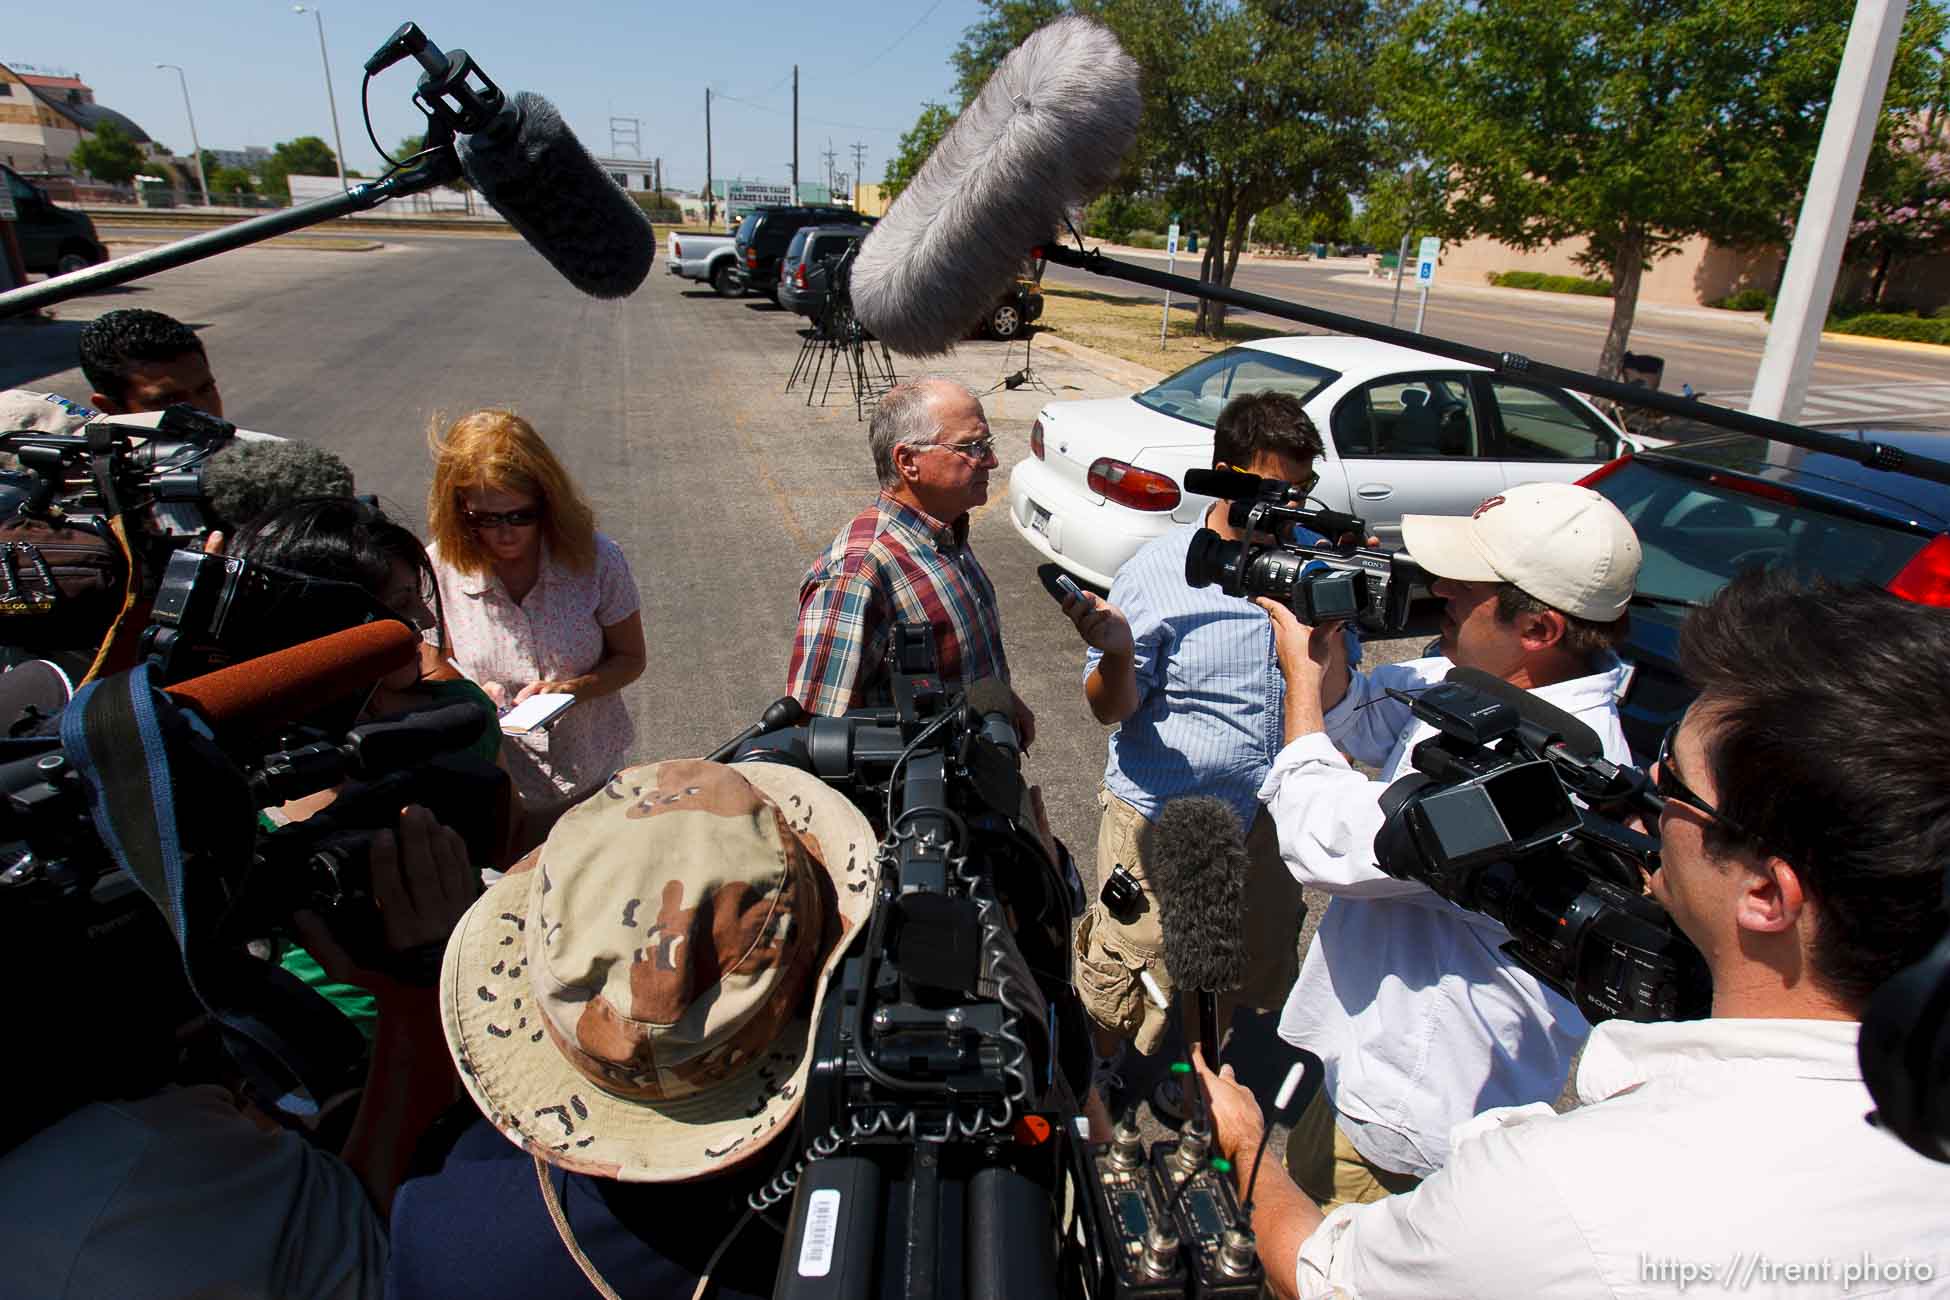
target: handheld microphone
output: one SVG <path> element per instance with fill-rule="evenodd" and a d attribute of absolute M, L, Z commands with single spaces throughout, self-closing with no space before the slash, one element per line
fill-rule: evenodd
<path fill-rule="evenodd" d="M 1136 64 L 1105 26 L 1071 15 L 1039 29 L 1007 57 L 859 248 L 849 285 L 856 319 L 891 349 L 909 355 L 943 354 L 989 308 L 1030 251 L 1058 233 L 1090 196 L 1116 178 L 1135 139 L 1142 108 Z"/>
<path fill-rule="evenodd" d="M 594 297 L 610 299 L 628 296 L 640 286 L 652 266 L 656 240 L 648 216 L 597 164 L 546 99 L 521 91 L 478 132 L 457 136 L 455 146 L 463 172 L 490 205 L 576 288 Z"/>
<path fill-rule="evenodd" d="M 165 692 L 177 703 L 191 708 L 218 733 L 254 733 L 312 714 L 323 705 L 369 689 L 381 676 L 411 664 L 419 653 L 420 636 L 403 623 L 383 618 L 166 687 Z"/>
<path fill-rule="evenodd" d="M 1178 798 L 1166 803 L 1153 830 L 1154 883 L 1157 889 L 1166 967 L 1178 988 L 1196 991 L 1199 997 L 1201 1050 L 1208 1068 L 1219 1068 L 1219 1027 L 1217 1023 L 1217 992 L 1238 988 L 1244 982 L 1243 903 L 1249 862 L 1238 817 L 1226 802 L 1207 795 Z"/>
<path fill-rule="evenodd" d="M 708 755 L 705 761 L 719 763 L 727 761 L 740 745 L 758 736 L 770 734 L 786 727 L 799 725 L 808 716 L 803 706 L 795 697 L 785 696 L 776 700 L 766 708 L 759 719 Z"/>

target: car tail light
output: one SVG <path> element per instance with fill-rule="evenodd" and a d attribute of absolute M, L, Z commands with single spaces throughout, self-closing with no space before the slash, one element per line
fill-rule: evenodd
<path fill-rule="evenodd" d="M 805 266 L 803 262 L 795 266 L 793 280 L 796 288 L 803 290 L 808 288 Z"/>
<path fill-rule="evenodd" d="M 1950 534 L 1940 534 L 1913 557 L 1888 585 L 1888 590 L 1902 598 L 1916 603 L 1933 606 L 1950 606 Z"/>
<path fill-rule="evenodd" d="M 759 264 L 756 253 L 752 251 L 748 251 L 746 255 L 746 263 L 749 268 L 756 269 Z"/>
<path fill-rule="evenodd" d="M 1600 482 L 1616 472 L 1632 459 L 1632 452 L 1628 449 L 1614 459 L 1578 480 L 1579 486 L 1594 487 Z"/>
<path fill-rule="evenodd" d="M 1780 486 L 1737 476 L 1716 473 L 1708 476 L 1708 484 L 1765 500 L 1778 505 L 1795 506 L 1800 502 L 1792 491 Z"/>
<path fill-rule="evenodd" d="M 683 258 L 681 243 L 673 239 L 672 248 L 672 257 L 678 259 Z"/>
<path fill-rule="evenodd" d="M 1032 425 L 1030 436 L 1030 449 L 1035 458 L 1041 460 L 1045 458 L 1044 445 L 1044 429 L 1039 417 Z"/>
<path fill-rule="evenodd" d="M 1109 458 L 1099 458 L 1089 466 L 1087 481 L 1091 490 L 1118 504 L 1141 511 L 1166 512 L 1175 508 L 1181 500 L 1179 485 L 1170 477 Z"/>

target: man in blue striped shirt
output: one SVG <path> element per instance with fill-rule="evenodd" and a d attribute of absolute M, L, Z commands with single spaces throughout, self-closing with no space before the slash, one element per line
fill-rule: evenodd
<path fill-rule="evenodd" d="M 1092 904 L 1077 930 L 1074 972 L 1077 989 L 1095 1025 L 1098 1085 L 1106 1095 L 1122 1086 L 1115 1072 L 1126 1040 L 1150 1056 L 1166 1036 L 1168 1015 L 1145 996 L 1139 977 L 1147 971 L 1167 1001 L 1173 994 L 1147 862 L 1153 823 L 1167 800 L 1193 794 L 1221 797 L 1238 812 L 1252 866 L 1245 892 L 1247 983 L 1219 1001 L 1221 1031 L 1238 1004 L 1271 1010 L 1282 1005 L 1298 973 L 1297 938 L 1304 911 L 1300 887 L 1281 861 L 1275 831 L 1256 794 L 1281 746 L 1284 693 L 1269 622 L 1248 600 L 1186 583 L 1185 560 L 1194 534 L 1203 526 L 1236 540 L 1223 500 L 1200 523 L 1181 526 L 1150 542 L 1120 569 L 1107 602 L 1089 593 L 1064 605 L 1089 647 L 1084 690 L 1096 719 L 1114 727 L 1100 800 L 1099 880 L 1121 867 L 1139 887 L 1140 899 L 1116 913 L 1101 899 Z M 1319 433 L 1296 397 L 1261 391 L 1228 402 L 1215 425 L 1213 463 L 1310 489 L 1317 481 L 1312 462 L 1324 451 Z M 1182 1099 L 1175 1074 L 1153 1095 L 1153 1108 L 1174 1121 L 1183 1117 Z M 1186 1001 L 1186 1039 L 1195 1042 L 1194 1001 Z"/>

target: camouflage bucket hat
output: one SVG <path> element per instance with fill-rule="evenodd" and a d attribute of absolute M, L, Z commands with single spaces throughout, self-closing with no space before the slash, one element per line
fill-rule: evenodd
<path fill-rule="evenodd" d="M 628 769 L 563 815 L 541 848 L 487 890 L 462 919 L 445 951 L 440 988 L 443 1027 L 463 1082 L 481 1110 L 511 1141 L 562 1169 L 621 1181 L 676 1182 L 705 1177 L 753 1156 L 791 1127 L 810 1066 L 810 1038 L 830 975 L 873 909 L 875 836 L 863 815 L 821 780 L 788 765 L 679 760 Z"/>

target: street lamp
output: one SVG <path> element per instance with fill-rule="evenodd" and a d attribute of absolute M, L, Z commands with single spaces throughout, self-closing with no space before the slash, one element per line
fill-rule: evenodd
<path fill-rule="evenodd" d="M 317 24 L 318 34 L 334 134 L 337 167 L 342 189 L 347 189 L 342 140 L 340 132 L 322 22 L 322 12 L 314 5 L 292 4 L 292 13 L 301 15 L 307 12 L 312 13 Z"/>
<path fill-rule="evenodd" d="M 158 70 L 169 69 L 178 73 L 192 137 L 193 153 L 199 186 L 202 191 L 204 206 L 212 207 L 212 201 L 204 171 L 204 166 L 184 71 L 179 65 L 158 62 L 155 66 Z"/>

